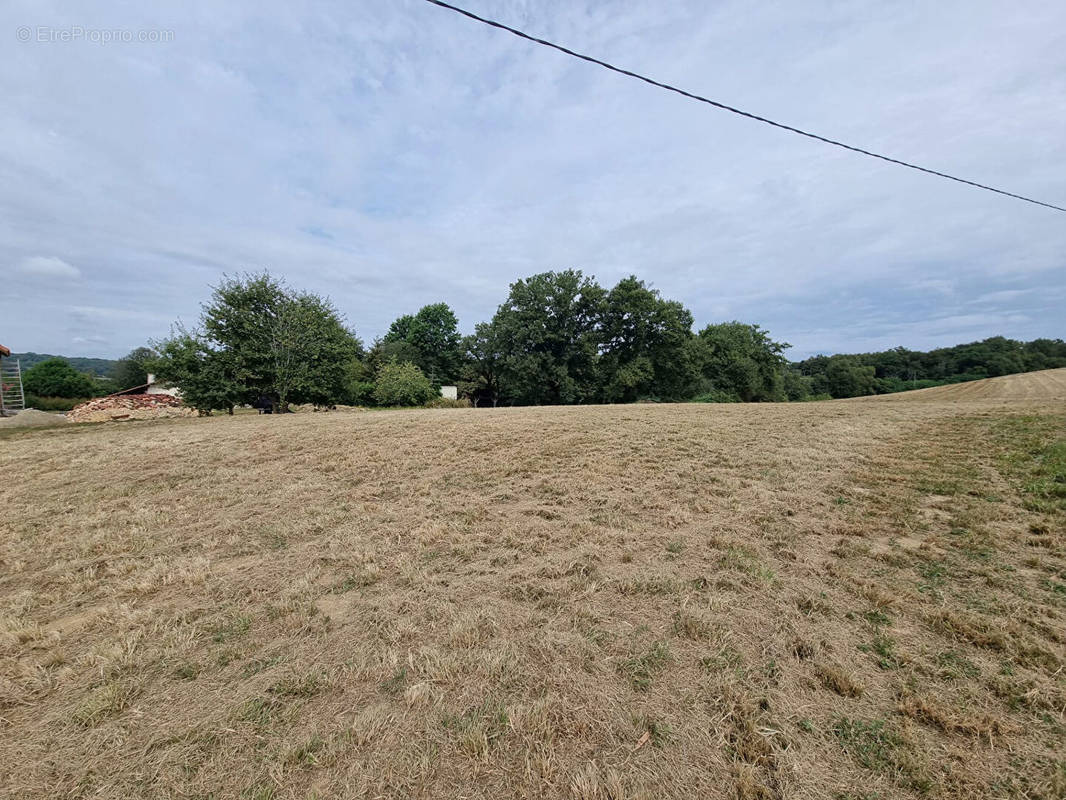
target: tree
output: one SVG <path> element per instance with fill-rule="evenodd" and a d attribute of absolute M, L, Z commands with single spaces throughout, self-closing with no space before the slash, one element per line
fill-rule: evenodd
<path fill-rule="evenodd" d="M 149 365 L 157 355 L 150 347 L 138 347 L 116 362 L 110 373 L 110 377 L 119 390 L 123 390 L 145 385 L 150 370 Z"/>
<path fill-rule="evenodd" d="M 27 393 L 43 397 L 86 398 L 95 395 L 96 385 L 90 376 L 78 372 L 63 358 L 52 358 L 34 365 L 22 375 L 24 389 Z"/>
<path fill-rule="evenodd" d="M 768 332 L 757 326 L 734 321 L 705 327 L 699 334 L 701 345 L 701 369 L 709 391 L 726 399 L 733 399 L 745 402 L 784 401 L 784 373 L 788 363 L 783 354 L 790 345 L 772 340 Z"/>
<path fill-rule="evenodd" d="M 438 392 L 421 370 L 415 365 L 408 362 L 390 362 L 382 366 L 377 376 L 374 396 L 379 404 L 387 406 L 416 406 L 423 405 L 438 396 Z"/>
<path fill-rule="evenodd" d="M 495 408 L 500 398 L 500 371 L 502 358 L 494 326 L 490 323 L 479 323 L 475 328 L 474 334 L 463 338 L 464 360 L 457 388 L 461 396 L 469 398 L 476 408 L 483 403 L 490 403 Z"/>
<path fill-rule="evenodd" d="M 363 353 L 359 340 L 344 327 L 343 320 L 328 299 L 306 292 L 296 292 L 265 272 L 240 278 L 227 278 L 215 289 L 201 316 L 202 330 L 192 334 L 181 328 L 170 347 L 160 342 L 161 362 L 180 357 L 182 364 L 163 365 L 159 374 L 210 377 L 221 380 L 218 396 L 232 402 L 256 402 L 262 397 L 269 397 L 276 410 L 285 410 L 290 402 L 336 403 L 347 396 L 349 362 Z M 209 391 L 205 403 L 221 402 Z M 181 377 L 171 379 L 186 393 Z"/>
<path fill-rule="evenodd" d="M 392 361 L 412 363 L 422 369 L 422 354 L 414 345 L 405 340 L 397 340 L 387 341 L 380 339 L 374 343 L 368 356 L 368 362 L 373 374 L 377 374 L 381 367 Z"/>
<path fill-rule="evenodd" d="M 394 321 L 382 341 L 383 348 L 403 343 L 409 346 L 408 357 L 397 359 L 410 361 L 420 367 L 433 384 L 438 386 L 443 382 L 457 380 L 462 358 L 461 340 L 458 330 L 458 318 L 445 302 L 424 306 L 414 315 L 404 315 Z M 386 358 L 398 354 L 386 352 Z"/>
<path fill-rule="evenodd" d="M 837 391 L 861 394 L 871 392 L 883 393 L 913 389 L 998 375 L 1066 366 L 1066 344 L 1061 340 L 1041 339 L 1026 343 L 996 336 L 984 340 L 921 352 L 899 347 L 880 352 L 847 355 L 850 367 L 832 360 L 846 356 L 813 356 L 793 366 L 809 377 L 818 391 L 825 391 L 830 382 L 836 386 Z M 871 387 L 867 378 L 850 370 L 856 366 L 873 368 L 876 381 Z M 833 376 L 828 375 L 831 366 Z"/>
<path fill-rule="evenodd" d="M 822 381 L 815 381 L 815 388 L 820 392 L 828 392 L 833 398 L 846 398 L 874 394 L 876 390 L 875 368 L 863 364 L 854 357 L 837 355 L 830 357 Z"/>
<path fill-rule="evenodd" d="M 499 384 L 502 398 L 515 404 L 551 404 L 584 402 L 595 399 L 598 389 L 597 374 L 598 328 L 604 302 L 604 290 L 592 280 L 584 277 L 580 271 L 568 270 L 561 272 L 545 272 L 511 284 L 509 297 L 499 308 L 492 322 L 499 348 Z"/>
<path fill-rule="evenodd" d="M 692 314 L 679 303 L 662 299 L 658 291 L 649 288 L 633 275 L 620 282 L 606 294 L 599 329 L 601 356 L 599 365 L 602 384 L 601 399 L 607 402 L 630 402 L 644 396 L 653 396 L 669 400 L 678 400 L 691 395 L 699 378 L 698 366 L 693 361 L 689 342 L 692 337 Z"/>
<path fill-rule="evenodd" d="M 244 401 L 247 394 L 246 387 L 238 380 L 233 361 L 225 351 L 213 349 L 203 334 L 188 331 L 179 324 L 172 333 L 171 337 L 156 344 L 158 352 L 150 365 L 161 381 L 179 388 L 183 402 L 206 415 L 215 410 L 225 410 L 232 415 L 234 406 Z"/>
<path fill-rule="evenodd" d="M 357 356 L 349 359 L 345 367 L 345 384 L 344 401 L 348 404 L 361 406 L 372 405 L 374 401 L 374 372 L 363 358 Z"/>
<path fill-rule="evenodd" d="M 812 393 L 811 388 L 811 379 L 798 371 L 793 369 L 788 369 L 784 372 L 783 381 L 783 391 L 786 399 L 791 402 L 802 401 L 809 399 Z"/>
<path fill-rule="evenodd" d="M 274 392 L 281 410 L 285 410 L 289 402 L 306 402 L 321 405 L 331 405 L 344 398 L 347 387 L 347 364 L 361 354 L 361 346 L 357 338 L 345 328 L 336 310 L 329 301 L 316 295 L 304 293 L 285 296 L 279 304 L 275 321 L 271 331 L 270 347 L 273 360 Z"/>

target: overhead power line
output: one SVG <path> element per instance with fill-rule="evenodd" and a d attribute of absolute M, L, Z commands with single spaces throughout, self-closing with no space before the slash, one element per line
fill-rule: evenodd
<path fill-rule="evenodd" d="M 483 17 L 467 10 L 440 0 L 425 0 L 433 5 L 449 10 L 486 25 L 505 31 L 523 39 L 556 50 L 573 57 L 728 112 L 815 140 L 887 162 L 1058 211 L 1066 213 L 1066 208 L 1024 196 L 867 150 L 763 117 L 659 81 L 529 34 L 494 20 Z"/>

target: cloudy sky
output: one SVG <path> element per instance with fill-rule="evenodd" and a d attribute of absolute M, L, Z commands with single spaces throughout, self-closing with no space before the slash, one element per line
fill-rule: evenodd
<path fill-rule="evenodd" d="M 692 309 L 698 325 L 731 319 L 758 322 L 794 345 L 792 356 L 904 346 L 924 348 L 1002 334 L 1019 338 L 1066 337 L 1066 215 L 829 148 L 698 104 L 495 31 L 418 0 L 312 2 L 59 3 L 15 0 L 0 13 L 0 341 L 16 350 L 114 357 L 167 332 L 174 319 L 194 322 L 211 285 L 225 273 L 268 268 L 293 285 L 329 295 L 367 342 L 384 332 L 393 317 L 443 299 L 453 305 L 465 331 L 492 315 L 514 279 L 549 269 L 580 268 L 607 286 L 632 272 Z M 461 0 L 465 7 L 598 57 L 789 124 L 1060 205 L 1066 204 L 1066 2 L 824 0 L 820 1 Z"/>

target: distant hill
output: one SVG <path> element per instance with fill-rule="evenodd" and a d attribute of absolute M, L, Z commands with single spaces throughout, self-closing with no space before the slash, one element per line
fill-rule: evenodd
<path fill-rule="evenodd" d="M 1014 401 L 1057 401 L 1066 400 L 1066 367 L 990 378 L 961 383 L 887 394 L 850 398 L 847 402 L 931 401 L 938 402 L 953 402 L 973 400 Z"/>
<path fill-rule="evenodd" d="M 19 359 L 23 372 L 38 363 L 54 358 L 61 358 L 67 361 L 77 371 L 91 374 L 95 376 L 109 376 L 117 363 L 117 360 L 111 359 L 60 356 L 30 352 L 23 353 L 12 353 L 11 359 Z"/>

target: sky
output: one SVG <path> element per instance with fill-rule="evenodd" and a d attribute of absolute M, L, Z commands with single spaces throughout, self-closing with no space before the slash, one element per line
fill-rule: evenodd
<path fill-rule="evenodd" d="M 418 0 L 311 2 L 61 2 L 14 0 L 0 11 L 0 342 L 15 350 L 113 358 L 168 333 L 176 320 L 191 326 L 221 276 L 268 269 L 294 287 L 328 295 L 366 343 L 383 334 L 393 319 L 434 301 L 450 303 L 464 333 L 491 317 L 516 278 L 574 267 L 607 286 L 632 273 L 692 310 L 697 326 L 734 319 L 758 323 L 792 347 L 790 357 L 902 347 L 925 349 L 1000 335 L 1021 339 L 1066 337 L 1066 215 L 842 151 L 699 104 L 513 37 Z M 457 0 L 457 4 L 577 50 L 787 124 L 1059 205 L 1066 205 L 1066 3 L 986 0 L 928 2 L 747 0 L 652 2 L 645 0 Z"/>

